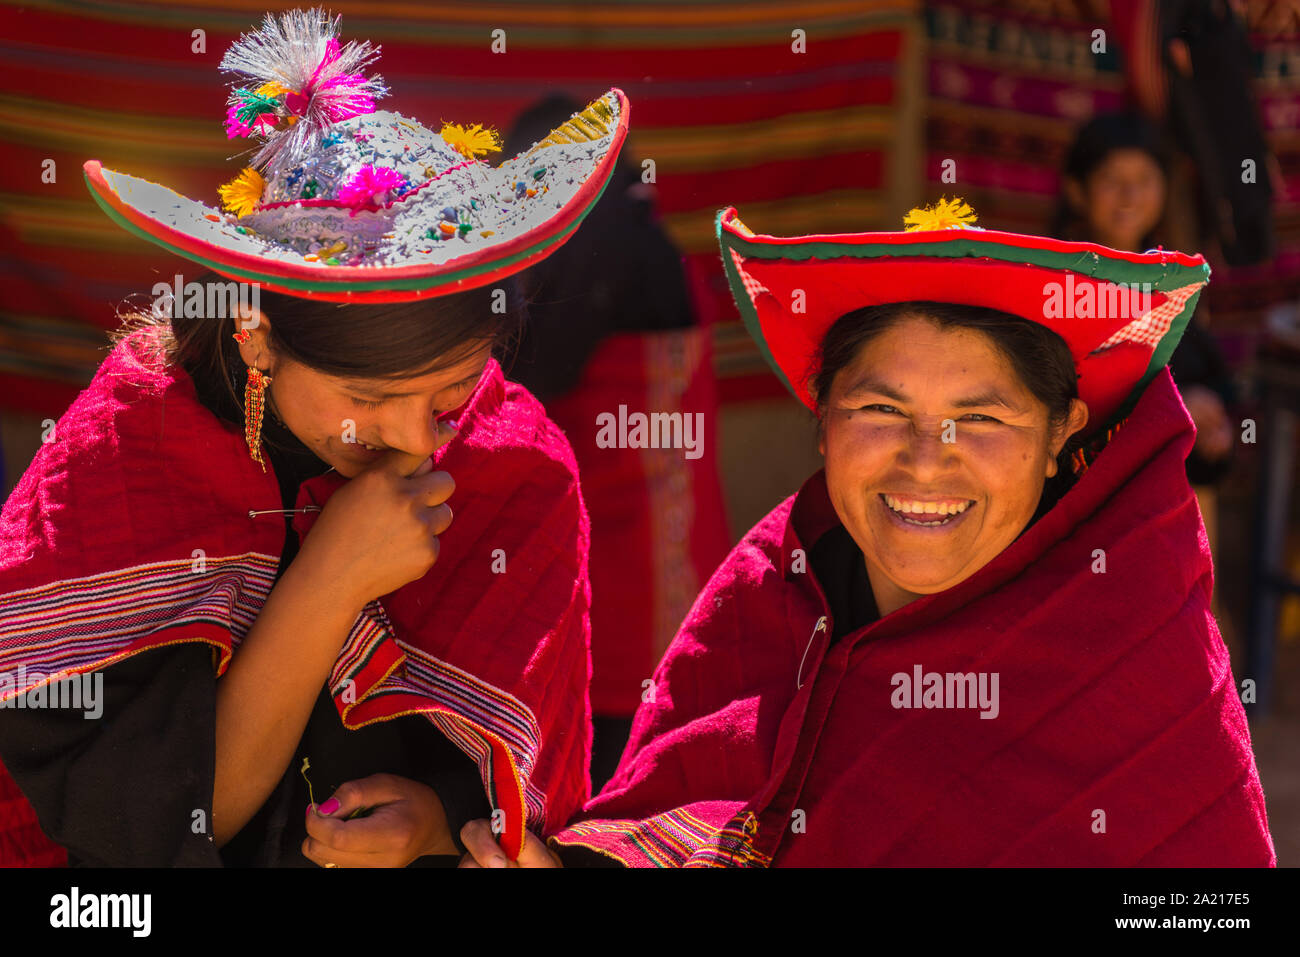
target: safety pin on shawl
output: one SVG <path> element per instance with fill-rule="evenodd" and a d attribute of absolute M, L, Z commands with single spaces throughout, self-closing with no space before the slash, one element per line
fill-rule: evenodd
<path fill-rule="evenodd" d="M 321 511 L 321 506 L 308 506 L 297 509 L 282 509 L 276 510 L 272 509 L 264 510 L 249 510 L 248 513 L 250 520 L 261 514 L 294 514 L 298 512 L 302 512 Z M 332 466 L 327 472 L 334 471 Z"/>
<path fill-rule="evenodd" d="M 309 506 L 297 509 L 287 509 L 249 510 L 248 514 L 250 519 L 262 514 L 293 514 L 299 512 L 304 512 L 321 511 L 321 506 Z"/>

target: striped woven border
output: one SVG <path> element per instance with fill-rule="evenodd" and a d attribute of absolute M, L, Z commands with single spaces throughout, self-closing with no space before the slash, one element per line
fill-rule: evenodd
<path fill-rule="evenodd" d="M 225 672 L 234 648 L 250 630 L 275 583 L 279 558 L 259 553 L 205 559 L 204 572 L 194 572 L 191 561 L 154 562 L 0 595 L 0 673 L 14 677 L 0 684 L 1 701 L 65 676 L 101 668 L 157 646 L 203 640 L 220 650 L 217 675 Z M 440 730 L 477 763 L 493 807 L 506 809 L 510 835 L 521 844 L 525 828 L 545 830 L 547 798 L 530 780 L 541 745 L 541 730 L 533 713 L 516 698 L 462 670 L 397 640 L 381 603 L 372 600 L 359 615 L 330 673 L 330 687 L 347 727 L 360 727 L 347 719 L 358 703 L 401 693 L 430 702 L 423 710 Z"/>
<path fill-rule="evenodd" d="M 690 867 L 770 867 L 772 858 L 755 850 L 753 843 L 757 835 L 757 817 L 751 812 L 743 812 L 724 825 L 710 844 L 700 848 L 684 866 Z"/>
<path fill-rule="evenodd" d="M 112 663 L 149 648 L 181 641 L 207 641 L 223 649 L 218 673 L 223 672 L 232 649 L 250 629 L 273 586 L 279 560 L 274 556 L 251 552 L 225 558 L 206 558 L 203 572 L 195 572 L 190 560 L 150 563 L 8 593 L 0 598 L 0 670 L 52 677 L 80 673 Z M 11 696 L 24 693 L 44 680 L 14 684 Z"/>
<path fill-rule="evenodd" d="M 345 726 L 352 729 L 405 714 L 422 714 L 477 764 L 491 807 L 506 812 L 501 845 L 514 857 L 521 851 L 527 830 L 544 831 L 547 817 L 547 797 L 531 780 L 541 746 L 541 729 L 532 711 L 517 698 L 475 676 L 398 639 L 380 602 L 372 601 L 358 618 L 331 675 L 331 690 Z M 377 713 L 374 706 L 384 699 L 390 700 Z"/>
<path fill-rule="evenodd" d="M 521 810 L 520 827 L 541 831 L 545 829 L 547 808 L 545 795 L 531 781 L 541 744 L 541 729 L 532 711 L 517 698 L 467 672 L 395 639 L 394 643 L 405 651 L 402 669 L 390 673 L 369 695 L 373 698 L 397 694 L 413 694 L 431 701 L 439 707 L 425 712 L 431 721 L 478 766 L 493 808 L 505 808 L 509 819 L 511 809 Z M 513 782 L 510 795 L 503 788 Z"/>
<path fill-rule="evenodd" d="M 333 697 L 344 712 L 356 702 L 363 699 L 380 683 L 404 663 L 406 656 L 398 649 L 388 616 L 378 600 L 372 600 L 363 609 L 354 623 L 331 670 L 329 684 Z"/>
<path fill-rule="evenodd" d="M 677 808 L 642 820 L 596 820 L 578 823 L 566 829 L 563 837 L 553 837 L 550 842 L 561 847 L 568 845 L 582 846 L 614 858 L 629 866 L 638 866 L 642 861 L 656 867 L 768 867 L 770 858 L 755 851 L 752 845 L 758 824 L 752 812 L 740 813 L 720 829 L 710 825 L 684 808 Z M 627 843 L 640 853 L 640 859 L 628 854 L 624 848 Z"/>

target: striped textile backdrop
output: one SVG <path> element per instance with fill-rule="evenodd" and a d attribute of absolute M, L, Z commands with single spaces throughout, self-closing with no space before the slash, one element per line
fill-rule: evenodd
<path fill-rule="evenodd" d="M 485 3 L 341 2 L 327 7 L 342 18 L 341 39 L 367 39 L 384 47 L 375 68 L 393 91 L 380 104 L 434 125 L 442 120 L 495 126 L 504 136 L 516 114 L 546 93 L 561 89 L 582 100 L 619 85 L 632 101 L 630 157 L 654 160 L 662 220 L 686 257 L 704 321 L 715 323 L 716 361 L 724 400 L 781 393 L 742 330 L 723 280 L 712 228 L 717 209 L 735 204 L 756 227 L 791 232 L 892 228 L 919 196 L 919 4 L 914 0 L 851 0 L 718 2 L 610 0 L 598 3 L 510 0 Z M 309 4 L 133 2 L 37 2 L 0 5 L 6 25 L 0 44 L 0 239 L 0 410 L 56 417 L 94 374 L 119 304 L 133 294 L 143 301 L 154 283 L 196 268 L 119 230 L 93 205 L 80 166 L 88 157 L 216 206 L 216 188 L 239 172 L 238 143 L 226 139 L 222 126 L 228 79 L 216 67 L 230 41 L 259 23 L 264 12 Z M 505 30 L 506 53 L 491 53 L 492 30 Z M 192 30 L 206 31 L 206 51 L 192 52 Z M 794 52 L 794 30 L 806 31 L 806 52 Z M 42 182 L 42 163 L 55 162 L 55 182 Z"/>

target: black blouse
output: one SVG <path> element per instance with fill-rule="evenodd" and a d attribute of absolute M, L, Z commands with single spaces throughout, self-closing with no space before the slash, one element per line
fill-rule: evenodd
<path fill-rule="evenodd" d="M 322 803 L 343 782 L 386 772 L 423 782 L 438 792 L 458 848 L 460 827 L 469 819 L 491 816 L 476 764 L 421 715 L 403 716 L 355 730 L 345 729 L 327 688 L 323 686 L 296 752 L 265 804 L 233 839 L 219 850 L 209 836 L 214 779 L 216 683 L 209 647 L 188 643 L 150 650 L 103 669 L 102 718 L 87 722 L 80 711 L 7 709 L 0 717 L 0 757 L 37 812 L 44 831 L 67 849 L 72 866 L 316 866 L 301 854 L 309 792 L 300 769 L 306 756 L 314 795 Z M 267 452 L 280 485 L 284 509 L 293 509 L 301 482 L 330 470 L 267 410 L 263 431 Z M 230 404 L 221 382 L 194 377 L 199 399 L 220 418 L 230 421 Z M 299 544 L 287 514 L 285 546 L 276 579 L 295 557 Z M 457 856 L 420 857 L 412 866 L 455 866 Z M 230 375 L 243 375 L 231 362 Z"/>
<path fill-rule="evenodd" d="M 843 524 L 838 524 L 822 535 L 809 551 L 809 563 L 823 589 L 830 607 L 832 622 L 831 642 L 835 641 L 874 622 L 880 617 L 866 569 L 864 555 Z"/>

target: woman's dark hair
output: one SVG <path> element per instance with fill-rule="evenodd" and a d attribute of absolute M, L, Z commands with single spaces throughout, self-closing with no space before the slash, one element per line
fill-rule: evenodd
<path fill-rule="evenodd" d="M 1077 375 L 1072 355 L 1064 339 L 1046 326 L 1002 311 L 983 307 L 927 301 L 904 301 L 864 307 L 839 317 L 824 337 L 808 382 L 823 423 L 834 377 L 855 359 L 867 344 L 900 322 L 914 316 L 926 318 L 943 329 L 960 328 L 984 333 L 1011 365 L 1026 389 L 1047 408 L 1049 429 L 1056 429 L 1068 422 L 1072 399 L 1078 398 Z M 1074 485 L 1071 457 L 1085 443 L 1081 432 L 1069 437 L 1057 457 L 1057 473 L 1046 482 L 1035 521 Z"/>
<path fill-rule="evenodd" d="M 1085 187 L 1089 178 L 1115 150 L 1136 149 L 1146 153 L 1158 165 L 1168 184 L 1172 174 L 1174 151 L 1169 139 L 1152 121 L 1136 111 L 1099 114 L 1081 127 L 1066 155 L 1061 172 L 1063 178 L 1073 179 Z M 1050 234 L 1064 239 L 1087 239 L 1077 233 L 1079 229 L 1079 216 L 1070 205 L 1062 184 Z M 1152 248 L 1154 233 L 1142 238 L 1143 248 Z"/>
<path fill-rule="evenodd" d="M 412 302 L 388 303 L 338 303 L 292 296 L 258 288 L 259 308 L 268 316 L 270 347 L 279 354 L 321 373 L 342 377 L 397 379 L 426 375 L 453 366 L 485 341 L 491 341 L 494 356 L 506 363 L 526 316 L 526 307 L 513 276 L 483 287 Z M 207 291 L 220 285 L 234 289 L 232 281 L 210 271 L 193 279 L 205 293 L 201 317 L 174 317 L 164 310 L 132 308 L 123 315 L 123 324 L 109 336 L 116 343 L 139 331 L 148 332 L 154 360 L 177 365 L 191 376 L 199 392 L 220 396 L 219 417 L 242 427 L 245 367 L 233 338 L 234 324 L 227 297 L 208 298 Z M 224 302 L 209 315 L 208 303 Z"/>

